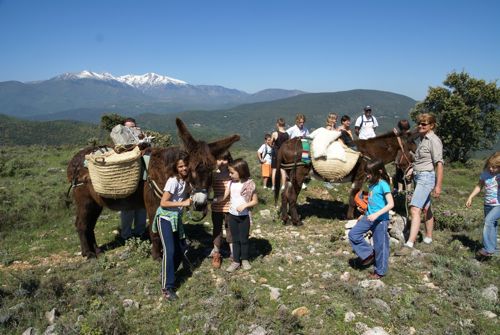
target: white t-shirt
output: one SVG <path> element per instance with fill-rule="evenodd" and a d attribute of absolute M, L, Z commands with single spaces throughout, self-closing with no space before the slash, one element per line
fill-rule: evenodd
<path fill-rule="evenodd" d="M 303 138 L 308 136 L 309 134 L 308 128 L 304 127 L 301 129 L 296 125 L 295 125 L 286 130 L 286 131 L 289 135 L 290 139 L 297 137 L 301 137 Z"/>
<path fill-rule="evenodd" d="M 271 164 L 272 159 L 271 154 L 272 156 L 272 148 L 268 145 L 265 143 L 260 146 L 261 147 L 257 150 L 261 155 L 266 164 Z"/>
<path fill-rule="evenodd" d="M 374 129 L 379 126 L 377 120 L 373 115 L 369 117 L 365 115 L 360 115 L 362 116 L 358 117 L 355 123 L 355 127 L 359 127 L 360 128 L 359 135 L 359 139 L 367 139 L 375 137 L 376 135 Z"/>
<path fill-rule="evenodd" d="M 239 182 L 231 182 L 230 185 L 230 204 L 229 213 L 236 216 L 241 216 L 248 215 L 248 209 L 244 209 L 243 211 L 239 212 L 235 209 L 239 206 L 246 203 L 245 199 L 241 194 L 243 183 Z"/>
<path fill-rule="evenodd" d="M 180 180 L 176 177 L 170 177 L 167 181 L 163 191 L 168 192 L 172 195 L 171 196 L 170 201 L 175 202 L 179 202 L 187 198 L 187 189 L 186 185 L 187 185 L 186 181 Z M 173 207 L 169 209 L 173 211 L 177 211 L 181 212 L 183 209 L 182 205 L 181 207 Z"/>

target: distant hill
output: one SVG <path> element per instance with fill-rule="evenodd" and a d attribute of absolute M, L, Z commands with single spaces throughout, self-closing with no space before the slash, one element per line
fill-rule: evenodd
<path fill-rule="evenodd" d="M 371 105 L 380 125 L 378 133 L 384 132 L 393 128 L 399 119 L 408 118 L 409 112 L 415 106 L 416 101 L 406 96 L 389 92 L 370 90 L 352 90 L 343 92 L 327 93 L 304 94 L 280 100 L 241 105 L 230 109 L 212 111 L 208 114 L 204 111 L 189 111 L 165 115 L 146 114 L 137 116 L 138 122 L 145 128 L 154 128 L 155 130 L 169 132 L 175 131 L 175 117 L 179 117 L 188 124 L 192 125 L 201 134 L 224 134 L 239 133 L 242 137 L 241 141 L 243 145 L 255 146 L 263 141 L 264 133 L 273 131 L 277 118 L 284 117 L 288 125 L 293 125 L 296 113 L 302 113 L 307 117 L 306 126 L 311 129 L 323 126 L 327 115 L 331 112 L 337 113 L 340 117 L 345 114 L 351 116 L 353 128 L 355 120 L 362 112 L 364 106 Z"/>
<path fill-rule="evenodd" d="M 143 113 L 154 113 L 163 114 L 196 109 L 209 110 L 227 108 L 247 103 L 280 99 L 304 93 L 297 90 L 268 89 L 254 94 L 250 94 L 240 90 L 227 88 L 216 85 L 192 85 L 183 81 L 151 73 L 140 75 L 127 75 L 119 77 L 115 77 L 108 73 L 96 73 L 88 71 L 83 71 L 79 73 L 66 73 L 47 80 L 25 83 L 14 81 L 0 82 L 0 114 L 39 120 L 74 119 L 93 122 L 98 121 L 103 113 L 112 112 L 134 116 Z M 84 113 L 79 113 L 77 118 L 72 115 L 77 111 L 81 112 L 85 109 L 92 112 L 88 116 Z"/>

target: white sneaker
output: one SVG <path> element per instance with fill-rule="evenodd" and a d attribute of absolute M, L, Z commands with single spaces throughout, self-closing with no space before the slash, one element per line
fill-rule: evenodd
<path fill-rule="evenodd" d="M 250 264 L 248 260 L 242 260 L 242 269 L 246 271 L 251 269 L 253 267 Z"/>
<path fill-rule="evenodd" d="M 281 185 L 281 190 L 282 192 L 285 188 L 284 184 L 282 187 Z"/>
<path fill-rule="evenodd" d="M 267 189 L 267 186 L 263 186 L 263 189 Z"/>
<path fill-rule="evenodd" d="M 431 244 L 432 242 L 432 238 L 428 237 L 424 237 L 423 240 L 424 243 L 427 244 Z"/>
<path fill-rule="evenodd" d="M 227 272 L 231 273 L 235 271 L 240 268 L 240 263 L 234 262 L 232 262 L 226 269 Z"/>
<path fill-rule="evenodd" d="M 271 189 L 273 192 L 275 190 L 275 186 L 272 186 Z"/>
<path fill-rule="evenodd" d="M 302 190 L 308 189 L 307 188 L 307 186 L 304 182 L 302 185 Z"/>

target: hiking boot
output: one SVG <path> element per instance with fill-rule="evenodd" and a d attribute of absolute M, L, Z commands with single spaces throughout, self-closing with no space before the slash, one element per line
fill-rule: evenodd
<path fill-rule="evenodd" d="M 375 258 L 375 254 L 373 252 L 372 254 L 363 260 L 362 260 L 360 264 L 363 266 L 368 266 L 374 263 Z"/>
<path fill-rule="evenodd" d="M 163 296 L 165 300 L 170 301 L 174 301 L 178 299 L 178 297 L 173 288 L 168 288 L 163 290 L 162 289 Z"/>
<path fill-rule="evenodd" d="M 248 260 L 242 260 L 242 269 L 246 271 L 250 270 L 252 267 L 249 262 Z"/>
<path fill-rule="evenodd" d="M 240 264 L 236 262 L 232 262 L 226 269 L 227 272 L 231 273 L 235 271 L 240 268 Z"/>
<path fill-rule="evenodd" d="M 481 248 L 478 252 L 477 250 L 476 257 L 480 260 L 485 260 L 490 259 L 493 255 L 492 253 L 488 253 L 486 250 L 482 249 Z"/>
<path fill-rule="evenodd" d="M 404 246 L 393 254 L 396 256 L 409 256 L 413 252 L 414 248 L 404 245 Z"/>
<path fill-rule="evenodd" d="M 212 256 L 212 264 L 213 268 L 218 269 L 221 267 L 222 258 L 220 253 L 219 252 L 215 252 Z"/>
<path fill-rule="evenodd" d="M 384 277 L 380 275 L 375 272 L 371 273 L 368 276 L 369 279 L 373 280 L 377 280 L 382 278 Z"/>

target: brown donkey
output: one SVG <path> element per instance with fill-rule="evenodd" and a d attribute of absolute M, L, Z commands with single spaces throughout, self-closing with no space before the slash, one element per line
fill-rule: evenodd
<path fill-rule="evenodd" d="M 161 193 L 166 182 L 166 167 L 168 163 L 175 159 L 182 150 L 188 153 L 188 163 L 190 174 L 188 180 L 192 187 L 193 205 L 194 209 L 200 211 L 207 211 L 207 195 L 212 179 L 212 172 L 215 168 L 217 156 L 229 148 L 232 144 L 240 139 L 239 135 L 234 135 L 211 143 L 195 140 L 180 119 L 176 119 L 176 123 L 183 148 L 176 146 L 165 148 L 155 148 L 149 149 L 151 156 L 148 171 L 148 181 L 145 182 L 141 180 L 136 191 L 128 197 L 121 199 L 115 199 L 100 197 L 95 191 L 89 176 L 88 170 L 84 165 L 85 155 L 90 153 L 95 149 L 90 147 L 80 151 L 73 157 L 68 166 L 67 173 L 68 180 L 73 184 L 73 197 L 76 209 L 76 219 L 75 224 L 80 241 L 82 256 L 90 258 L 95 257 L 100 251 L 97 244 L 94 231 L 96 222 L 104 207 L 116 210 L 146 208 L 150 224 L 153 219 L 160 202 Z M 150 225 L 149 230 L 152 242 L 152 255 L 155 260 L 161 258 L 161 243 L 158 234 L 152 234 Z"/>
<path fill-rule="evenodd" d="M 405 171 L 411 163 L 411 157 L 410 152 L 415 144 L 410 143 L 414 135 L 409 133 L 401 134 L 391 132 L 366 140 L 358 140 L 354 141 L 357 149 L 361 154 L 352 171 L 346 177 L 336 182 L 352 182 L 349 198 L 349 205 L 346 217 L 351 220 L 354 216 L 354 212 L 355 206 L 354 197 L 361 188 L 365 178 L 365 168 L 368 161 L 373 158 L 379 158 L 386 164 L 397 160 L 397 165 Z M 290 219 L 293 225 L 301 225 L 302 223 L 297 212 L 297 201 L 303 181 L 312 169 L 312 165 L 307 165 L 301 162 L 302 148 L 301 142 L 299 138 L 295 138 L 284 142 L 278 153 L 277 166 L 277 171 L 279 171 L 280 166 L 287 171 L 289 180 L 282 192 L 280 212 L 281 218 L 284 224 L 287 224 Z M 277 201 L 279 194 L 279 188 L 276 188 L 275 195 L 275 201 Z"/>

